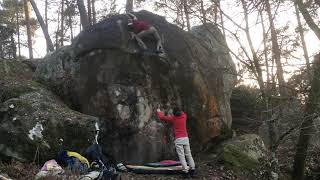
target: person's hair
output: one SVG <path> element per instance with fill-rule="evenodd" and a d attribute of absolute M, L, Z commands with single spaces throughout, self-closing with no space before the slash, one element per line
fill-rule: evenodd
<path fill-rule="evenodd" d="M 178 107 L 177 106 L 173 108 L 173 115 L 176 116 L 180 116 L 182 112 L 182 110 Z"/>

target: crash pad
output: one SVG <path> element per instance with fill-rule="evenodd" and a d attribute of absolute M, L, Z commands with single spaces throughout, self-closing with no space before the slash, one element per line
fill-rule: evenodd
<path fill-rule="evenodd" d="M 178 174 L 182 172 L 182 166 L 178 166 L 164 167 L 152 167 L 148 166 L 130 165 L 126 165 L 127 169 L 131 172 L 139 174 Z"/>
<path fill-rule="evenodd" d="M 168 167 L 175 166 L 179 166 L 182 164 L 178 161 L 170 160 L 163 160 L 163 161 L 152 163 L 148 163 L 144 164 L 144 166 L 155 167 Z"/>

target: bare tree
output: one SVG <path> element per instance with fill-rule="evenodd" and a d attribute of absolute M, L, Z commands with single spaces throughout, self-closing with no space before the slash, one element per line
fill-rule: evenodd
<path fill-rule="evenodd" d="M 307 152 L 310 141 L 310 139 L 314 132 L 314 124 L 313 126 L 314 119 L 319 118 L 319 114 L 320 110 L 318 105 L 320 100 L 320 54 L 319 54 L 315 56 L 313 70 L 314 68 L 313 78 L 311 86 L 311 88 L 306 107 L 306 111 L 305 113 L 303 122 L 301 126 L 299 139 L 296 147 L 297 149 L 294 159 L 294 161 L 292 177 L 293 180 L 304 180 L 305 172 L 306 160 Z"/>
<path fill-rule="evenodd" d="M 36 15 L 38 21 L 40 25 L 46 40 L 47 47 L 49 51 L 54 51 L 54 47 L 48 32 L 47 26 L 45 24 L 42 17 L 34 0 L 30 0 L 31 3 Z"/>
<path fill-rule="evenodd" d="M 19 1 L 17 1 L 16 10 L 16 26 L 17 32 L 18 48 L 18 56 L 20 60 L 21 56 L 21 48 L 20 44 L 21 46 L 20 37 L 20 19 L 19 21 L 20 13 L 20 8 Z"/>
<path fill-rule="evenodd" d="M 95 0 L 91 0 L 92 4 L 92 18 L 93 24 L 96 24 L 97 20 L 96 19 L 96 13 L 95 4 Z"/>
<path fill-rule="evenodd" d="M 29 59 L 33 59 L 33 52 L 32 43 L 31 30 L 30 17 L 30 13 L 28 7 L 28 0 L 24 0 L 24 4 L 25 18 L 27 30 L 28 47 L 29 51 Z"/>
<path fill-rule="evenodd" d="M 283 69 L 281 61 L 281 51 L 279 47 L 278 41 L 277 34 L 274 23 L 270 5 L 269 0 L 265 0 L 266 13 L 267 11 L 270 27 L 271 32 L 272 50 L 272 56 L 276 64 L 277 70 L 277 78 L 279 82 L 279 90 L 280 94 L 282 97 L 286 97 L 287 96 L 287 92 L 285 82 L 283 73 Z"/>
<path fill-rule="evenodd" d="M 57 24 L 56 34 L 54 35 L 56 35 L 55 38 L 55 46 L 57 50 L 60 46 L 59 41 L 60 26 L 60 14 L 61 16 L 60 10 L 62 9 L 59 8 L 57 15 L 58 13 Z"/>
<path fill-rule="evenodd" d="M 248 15 L 247 2 L 246 4 L 245 0 L 241 0 L 242 6 L 244 11 L 245 21 L 245 27 L 244 29 L 248 42 L 252 56 L 252 58 L 256 73 L 257 73 L 257 80 L 263 97 L 265 97 L 265 89 L 263 79 L 262 72 L 258 57 L 255 49 L 253 46 L 252 40 L 251 37 L 249 27 L 249 22 Z"/>
<path fill-rule="evenodd" d="M 313 20 L 307 9 L 305 5 L 302 1 L 303 0 L 295 0 L 295 2 L 297 5 L 301 13 L 306 21 L 306 22 L 308 25 L 313 31 L 320 41 L 320 29 L 317 25 Z"/>
<path fill-rule="evenodd" d="M 45 0 L 45 21 L 46 27 L 48 30 L 48 0 Z"/>
<path fill-rule="evenodd" d="M 206 12 L 204 8 L 204 4 L 203 0 L 200 0 L 200 5 L 202 17 L 202 22 L 205 23 L 206 23 L 206 18 L 207 20 L 206 16 Z"/>
<path fill-rule="evenodd" d="M 64 4 L 65 0 L 61 0 L 61 19 L 60 24 L 61 22 L 59 34 L 60 36 L 60 46 L 63 46 L 64 44 L 64 32 L 65 30 L 64 25 L 65 19 L 64 21 L 65 17 L 65 11 Z"/>
<path fill-rule="evenodd" d="M 48 25 L 48 7 L 49 3 L 48 5 L 48 0 L 45 0 L 45 18 L 44 16 L 45 20 L 44 19 L 45 22 L 46 28 L 48 31 L 49 26 Z M 47 52 L 49 52 L 49 49 L 47 45 Z"/>
<path fill-rule="evenodd" d="M 187 26 L 187 30 L 190 31 L 191 27 L 190 24 L 189 9 L 188 5 L 187 0 L 183 0 L 183 6 L 184 12 L 186 19 Z"/>
<path fill-rule="evenodd" d="M 129 13 L 133 11 L 133 0 L 127 0 L 126 3 L 126 13 Z"/>
<path fill-rule="evenodd" d="M 82 0 L 77 0 L 77 4 L 80 14 L 81 24 L 83 28 L 84 29 L 89 26 L 88 13 L 87 15 L 86 9 L 84 3 L 84 1 Z"/>
<path fill-rule="evenodd" d="M 310 62 L 308 53 L 306 44 L 304 36 L 303 28 L 300 17 L 300 15 L 296 2 L 295 4 L 295 12 L 297 17 L 298 25 L 298 30 L 300 37 L 302 45 L 302 48 L 303 50 L 306 63 L 307 71 L 309 80 L 311 80 L 311 73 Z"/>
<path fill-rule="evenodd" d="M 67 10 L 66 11 L 66 15 L 68 19 L 67 20 L 67 26 L 69 26 L 70 30 L 71 41 L 72 41 L 74 37 L 73 22 L 73 18 L 75 14 L 75 9 L 73 5 L 72 1 L 66 1 Z"/>
<path fill-rule="evenodd" d="M 87 0 L 87 5 L 88 13 L 88 17 L 89 25 L 92 25 L 92 13 L 91 4 L 91 0 Z"/>

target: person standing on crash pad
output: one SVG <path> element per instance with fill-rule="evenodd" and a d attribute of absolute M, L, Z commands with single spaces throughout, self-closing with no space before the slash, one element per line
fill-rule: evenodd
<path fill-rule="evenodd" d="M 165 116 L 163 112 L 158 108 L 157 111 L 157 115 L 159 119 L 166 122 L 171 123 L 174 129 L 175 137 L 175 141 L 174 141 L 176 149 L 178 156 L 183 168 L 184 176 L 194 176 L 195 170 L 195 163 L 194 161 L 191 153 L 189 140 L 186 125 L 187 116 L 185 112 L 184 112 L 178 107 L 174 107 L 173 110 L 173 115 L 167 116 Z M 187 167 L 186 159 L 187 159 L 190 168 L 188 171 L 188 165 Z"/>
<path fill-rule="evenodd" d="M 157 41 L 157 47 L 156 52 L 159 53 L 163 53 L 163 49 L 161 39 L 159 34 L 156 28 L 151 25 L 147 22 L 142 20 L 138 20 L 136 16 L 131 13 L 128 13 L 127 16 L 129 17 L 128 22 L 128 26 L 129 30 L 133 31 L 132 36 L 135 37 L 138 42 L 139 46 L 140 46 L 145 50 L 147 50 L 147 47 L 141 38 L 142 38 L 150 34 L 152 34 L 155 38 Z"/>

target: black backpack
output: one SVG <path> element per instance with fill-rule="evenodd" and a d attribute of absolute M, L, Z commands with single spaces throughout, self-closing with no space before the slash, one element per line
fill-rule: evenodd
<path fill-rule="evenodd" d="M 91 168 L 96 169 L 94 170 L 99 170 L 101 173 L 98 179 L 99 180 L 115 180 L 117 179 L 119 174 L 117 172 L 114 165 L 111 163 L 110 162 L 104 154 L 103 155 L 102 149 L 100 145 L 95 143 L 87 148 L 85 153 L 87 158 L 91 162 Z"/>

